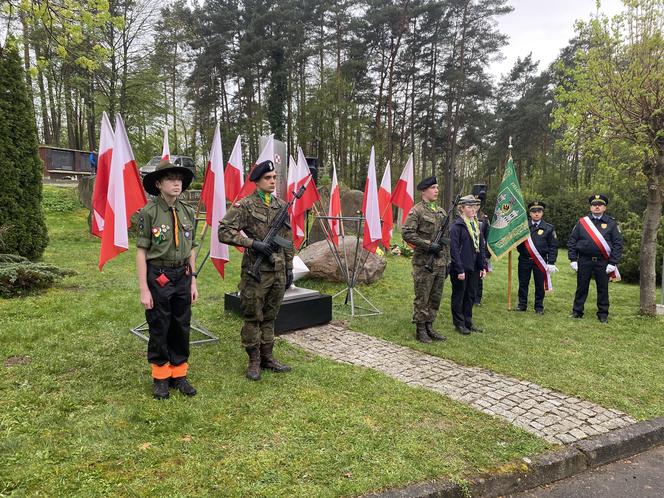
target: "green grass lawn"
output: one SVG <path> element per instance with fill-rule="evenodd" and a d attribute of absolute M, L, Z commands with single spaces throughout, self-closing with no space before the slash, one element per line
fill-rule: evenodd
<path fill-rule="evenodd" d="M 620 283 L 610 283 L 610 312 L 608 324 L 601 324 L 596 317 L 596 294 L 594 280 L 586 303 L 584 319 L 579 320 L 569 319 L 576 286 L 576 275 L 569 265 L 565 250 L 560 250 L 557 265 L 560 271 L 553 276 L 554 291 L 545 298 L 545 316 L 536 315 L 533 310 L 534 288 L 531 280 L 528 313 L 507 312 L 507 257 L 493 264 L 495 269 L 485 280 L 482 307 L 474 307 L 474 320 L 486 333 L 463 336 L 453 330 L 450 311 L 451 284 L 446 280 L 443 300 L 436 324 L 438 330 L 448 336 L 448 342 L 425 345 L 416 341 L 411 318 L 413 294 L 410 259 L 388 256 L 388 264 L 383 279 L 371 286 L 362 287 L 361 291 L 384 313 L 379 316 L 353 319 L 347 323 L 352 329 L 468 365 L 484 367 L 624 411 L 641 420 L 664 415 L 664 317 L 652 318 L 639 315 L 639 286 Z M 516 307 L 518 282 L 516 267 L 517 253 L 513 257 L 513 281 L 512 308 Z M 341 287 L 311 280 L 306 285 L 331 292 Z"/>
<path fill-rule="evenodd" d="M 223 293 L 237 288 L 240 256 L 234 251 L 223 282 L 209 264 L 199 277 L 200 302 L 194 306 L 194 317 L 221 338 L 220 344 L 193 348 L 190 377 L 200 394 L 191 400 L 176 395 L 164 402 L 153 401 L 144 343 L 127 330 L 143 321 L 135 277 L 133 248 L 110 262 L 101 274 L 97 269 L 99 241 L 87 234 L 85 209 L 68 210 L 65 203 L 52 202 L 47 218 L 51 241 L 43 260 L 79 271 L 43 294 L 0 302 L 0 496 L 193 495 L 238 496 L 353 496 L 373 490 L 434 478 L 459 480 L 482 471 L 502 471 L 522 456 L 535 454 L 551 447 L 547 442 L 436 394 L 406 386 L 379 373 L 318 358 L 279 341 L 276 355 L 295 368 L 289 375 L 266 374 L 258 384 L 244 379 L 246 356 L 239 343 L 240 319 L 223 311 Z M 584 320 L 572 323 L 566 319 L 571 303 L 574 277 L 562 261 L 554 295 L 547 298 L 545 318 L 505 312 L 503 263 L 486 284 L 485 304 L 477 311 L 477 320 L 488 332 L 464 337 L 450 333 L 446 343 L 427 346 L 415 343 L 410 322 L 412 294 L 409 259 L 390 257 L 385 276 L 379 283 L 362 289 L 385 314 L 347 322 L 351 328 L 470 365 L 481 365 L 627 411 L 640 419 L 663 414 L 662 321 L 637 316 L 638 288 L 619 284 L 612 286 L 611 324 L 602 327 L 593 317 L 591 305 Z M 449 285 L 438 324 L 449 331 Z M 340 290 L 343 286 L 308 280 L 304 286 Z M 71 192 L 48 186 L 47 199 L 66 196 Z"/>

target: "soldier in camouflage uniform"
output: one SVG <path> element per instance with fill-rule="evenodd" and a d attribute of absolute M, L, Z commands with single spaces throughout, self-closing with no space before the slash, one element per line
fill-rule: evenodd
<path fill-rule="evenodd" d="M 249 360 L 246 376 L 252 380 L 260 380 L 261 367 L 277 372 L 286 372 L 292 369 L 273 358 L 274 333 L 274 323 L 282 301 L 285 290 L 292 284 L 293 272 L 293 248 L 275 247 L 262 242 L 268 231 L 270 224 L 286 203 L 282 200 L 272 195 L 276 186 L 276 174 L 272 161 L 266 161 L 257 165 L 252 172 L 249 179 L 256 183 L 257 189 L 255 193 L 234 204 L 220 223 L 218 230 L 218 240 L 223 243 L 248 248 L 244 252 L 242 263 L 240 286 L 240 302 L 243 315 L 245 321 L 241 333 L 242 344 L 247 352 Z M 258 282 L 248 273 L 260 253 L 265 257 L 261 266 L 262 281 Z M 292 241 L 291 226 L 285 225 L 279 234 L 282 238 Z"/>
<path fill-rule="evenodd" d="M 430 343 L 434 340 L 441 341 L 447 339 L 434 330 L 433 326 L 441 301 L 443 289 L 443 284 L 447 276 L 447 269 L 449 262 L 449 249 L 447 239 L 443 239 L 444 243 L 436 244 L 432 242 L 444 221 L 446 214 L 444 210 L 435 204 L 438 194 L 437 179 L 433 176 L 423 180 L 417 185 L 417 189 L 422 192 L 422 201 L 414 206 L 410 211 L 402 228 L 402 236 L 404 240 L 415 247 L 412 259 L 415 296 L 413 306 L 413 321 L 416 325 L 416 337 L 419 342 Z M 431 254 L 435 255 L 433 266 L 433 272 L 426 271 L 425 266 Z"/>
<path fill-rule="evenodd" d="M 193 275 L 195 266 L 194 211 L 191 207 L 179 200 L 179 196 L 190 184 L 193 178 L 193 172 L 186 168 L 174 165 L 167 161 L 162 161 L 153 172 L 145 176 L 143 183 L 145 190 L 156 197 L 150 200 L 139 213 L 136 260 L 141 303 L 145 309 L 145 314 L 149 329 L 147 357 L 152 369 L 154 398 L 159 399 L 169 398 L 169 386 L 188 396 L 196 395 L 196 391 L 187 380 L 191 307 L 198 297 L 196 280 Z"/>

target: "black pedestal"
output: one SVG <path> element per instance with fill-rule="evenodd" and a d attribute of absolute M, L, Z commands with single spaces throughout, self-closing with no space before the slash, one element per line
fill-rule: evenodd
<path fill-rule="evenodd" d="M 332 318 L 332 296 L 306 289 L 294 288 L 286 292 L 275 322 L 275 334 L 279 334 L 290 331 L 328 323 Z M 225 293 L 224 300 L 225 310 L 234 312 L 241 315 L 239 293 Z"/>

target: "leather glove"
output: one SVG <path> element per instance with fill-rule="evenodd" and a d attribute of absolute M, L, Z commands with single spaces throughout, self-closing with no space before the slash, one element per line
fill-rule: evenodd
<path fill-rule="evenodd" d="M 575 272 L 579 271 L 578 270 L 578 262 L 574 261 L 570 263 L 570 265 Z"/>
<path fill-rule="evenodd" d="M 551 264 L 547 264 L 547 269 L 548 273 L 554 273 L 559 271 L 557 267 L 555 265 Z"/>
<path fill-rule="evenodd" d="M 438 243 L 432 243 L 429 245 L 428 252 L 431 254 L 438 255 L 442 249 L 442 246 Z"/>
<path fill-rule="evenodd" d="M 606 273 L 609 274 L 615 271 L 616 270 L 616 266 L 611 264 L 607 264 L 606 269 Z"/>
<path fill-rule="evenodd" d="M 291 269 L 287 269 L 286 272 L 286 276 L 285 289 L 288 290 L 291 286 L 293 283 L 293 270 Z"/>
<path fill-rule="evenodd" d="M 258 240 L 254 240 L 252 243 L 252 249 L 268 257 L 274 252 L 273 249 L 270 244 L 268 244 Z"/>

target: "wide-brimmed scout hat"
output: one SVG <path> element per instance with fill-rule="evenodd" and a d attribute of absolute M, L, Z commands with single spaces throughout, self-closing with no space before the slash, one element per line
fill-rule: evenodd
<path fill-rule="evenodd" d="M 471 194 L 472 195 L 467 195 L 460 198 L 458 204 L 460 206 L 468 205 L 472 206 L 476 206 L 481 204 L 480 200 L 475 197 L 475 196 Z"/>
<path fill-rule="evenodd" d="M 154 171 L 147 174 L 143 179 L 143 186 L 146 192 L 152 195 L 159 195 L 160 192 L 155 183 L 167 174 L 172 173 L 179 174 L 182 178 L 182 191 L 184 192 L 189 186 L 193 180 L 195 174 L 191 170 L 185 167 L 176 165 L 167 160 L 162 160 L 157 166 Z"/>

